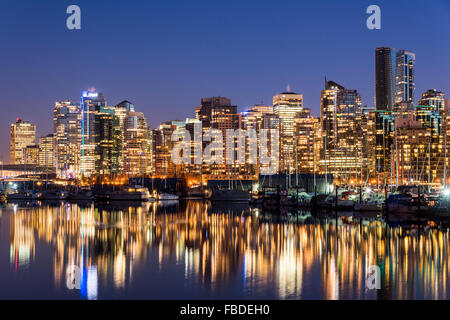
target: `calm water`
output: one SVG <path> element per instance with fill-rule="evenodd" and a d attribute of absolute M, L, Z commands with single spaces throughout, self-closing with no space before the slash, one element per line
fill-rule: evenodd
<path fill-rule="evenodd" d="M 449 298 L 447 279 L 449 275 L 449 238 L 446 229 L 424 228 L 421 232 L 404 226 L 388 225 L 375 215 L 367 217 L 312 217 L 307 211 L 297 217 L 293 215 L 272 216 L 247 207 L 219 207 L 201 202 L 189 201 L 164 207 L 153 204 L 136 205 L 52 204 L 6 204 L 0 210 L 0 298 L 63 299 L 340 299 L 428 299 Z M 365 269 L 371 265 L 379 265 L 381 272 L 381 290 L 367 290 L 365 283 Z M 81 274 L 79 289 L 68 289 L 66 272 L 78 266 Z"/>

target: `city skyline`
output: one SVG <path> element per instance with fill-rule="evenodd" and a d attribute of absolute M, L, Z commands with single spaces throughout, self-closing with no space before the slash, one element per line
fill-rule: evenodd
<path fill-rule="evenodd" d="M 418 3 L 414 8 L 405 9 L 405 1 L 380 4 L 383 10 L 382 30 L 370 32 L 365 26 L 365 9 L 368 4 L 352 2 L 340 4 L 325 2 L 330 9 L 316 23 L 317 5 L 305 5 L 286 2 L 278 5 L 262 3 L 256 8 L 247 3 L 222 6 L 218 4 L 194 4 L 190 7 L 181 6 L 184 11 L 161 3 L 158 7 L 140 4 L 130 8 L 119 4 L 91 4 L 85 1 L 78 2 L 83 11 L 83 29 L 77 33 L 71 33 L 63 28 L 65 3 L 60 5 L 38 4 L 24 1 L 18 4 L 6 1 L 3 13 L 10 12 L 16 21 L 2 13 L 0 37 L 6 41 L 23 40 L 14 42 L 8 52 L 2 52 L 0 58 L 5 62 L 1 89 L 3 114 L 0 133 L 0 160 L 7 162 L 9 157 L 9 125 L 18 117 L 37 125 L 37 138 L 52 132 L 51 117 L 54 102 L 70 98 L 75 99 L 84 88 L 93 86 L 105 94 L 111 106 L 128 99 L 145 115 L 151 128 L 155 128 L 163 121 L 193 117 L 193 110 L 199 103 L 201 97 L 216 96 L 230 97 L 240 112 L 262 102 L 269 104 L 273 96 L 283 91 L 287 85 L 304 96 L 304 106 L 311 109 L 314 116 L 318 116 L 324 75 L 348 88 L 356 89 L 361 95 L 363 105 L 374 106 L 374 48 L 381 45 L 416 52 L 416 103 L 425 90 L 432 89 L 448 93 L 450 84 L 448 59 L 443 59 L 450 48 L 448 32 L 450 7 L 446 1 L 437 1 L 433 7 Z M 137 17 L 117 26 L 102 24 L 93 27 L 94 12 L 100 12 L 114 21 L 120 11 L 116 7 L 123 7 L 122 18 L 134 12 Z M 200 18 L 214 12 L 223 23 L 221 27 L 212 24 L 210 31 L 205 31 L 201 23 L 192 21 L 192 17 Z M 425 26 L 410 27 L 407 35 L 399 26 L 406 17 L 417 20 L 430 17 Z M 104 57 L 91 50 L 77 53 L 73 50 L 81 40 L 89 47 L 96 44 L 106 49 Z M 339 36 L 344 31 L 354 40 L 354 45 L 330 51 L 325 49 L 333 45 L 338 48 Z M 114 44 L 133 47 L 132 56 L 114 52 Z M 264 24 L 264 19 L 282 12 L 288 15 L 286 19 L 278 18 Z M 175 19 L 157 26 L 171 12 Z M 421 45 L 424 39 L 434 44 L 433 50 Z M 35 57 L 31 59 L 23 43 L 30 46 Z M 36 22 L 25 9 L 43 18 Z M 324 43 L 317 43 L 318 36 L 328 36 Z M 286 8 L 299 13 L 300 18 L 291 13 L 285 13 Z M 209 55 L 202 51 L 211 45 L 213 49 Z M 70 76 L 61 81 L 61 72 L 67 72 Z M 274 49 L 266 45 L 271 41 L 276 45 Z M 30 31 L 31 20 L 37 27 Z M 339 31 L 333 31 L 333 25 L 339 25 Z M 235 20 L 228 19 L 232 10 Z M 304 11 L 316 12 L 309 17 Z M 184 48 L 179 54 L 173 48 Z M 241 37 L 234 37 L 237 31 L 241 32 Z M 203 22 L 212 22 L 210 17 Z"/>
<path fill-rule="evenodd" d="M 226 318 L 237 316 L 277 319 L 300 310 L 295 301 L 334 300 L 450 300 L 450 0 L 357 0 L 335 1 L 270 0 L 122 1 L 100 0 L 0 0 L 0 130 L 0 300 L 147 300 L 146 312 L 161 311 L 169 318 L 191 317 Z"/>

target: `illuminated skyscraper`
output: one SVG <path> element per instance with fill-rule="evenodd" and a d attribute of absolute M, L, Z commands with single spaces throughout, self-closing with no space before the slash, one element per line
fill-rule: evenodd
<path fill-rule="evenodd" d="M 24 152 L 25 164 L 37 166 L 39 163 L 39 147 L 36 145 L 30 145 L 32 146 L 27 146 L 24 150 Z"/>
<path fill-rule="evenodd" d="M 128 113 L 124 120 L 124 143 L 123 147 L 124 153 L 124 173 L 133 176 L 146 175 L 148 168 L 148 163 L 151 160 L 149 152 L 149 138 L 148 136 L 149 132 L 147 122 L 143 114 L 138 112 L 128 112 Z"/>
<path fill-rule="evenodd" d="M 379 183 L 387 183 L 387 179 L 394 170 L 392 159 L 392 151 L 395 134 L 395 123 L 396 117 L 394 111 L 382 110 L 376 110 L 371 113 L 371 122 L 373 125 L 371 132 L 375 134 L 374 151 L 373 153 L 375 165 L 375 174 Z"/>
<path fill-rule="evenodd" d="M 319 156 L 318 142 L 316 139 L 319 123 L 319 119 L 312 116 L 310 109 L 304 108 L 302 112 L 298 113 L 295 119 L 294 126 L 295 140 L 295 153 L 296 173 L 313 173 L 315 168 L 318 172 L 318 166 L 316 169 L 315 163 Z"/>
<path fill-rule="evenodd" d="M 297 114 L 303 110 L 303 95 L 297 93 L 291 92 L 289 86 L 287 91 L 273 97 L 273 106 L 275 115 L 279 118 L 280 124 L 280 170 L 283 172 L 295 172 L 294 144 L 294 125 Z"/>
<path fill-rule="evenodd" d="M 332 81 L 325 81 L 325 88 L 322 92 L 321 99 L 321 126 L 322 136 L 321 167 L 323 172 L 327 174 L 333 173 L 334 177 L 346 182 L 356 181 L 361 171 L 362 148 L 361 107 L 361 98 L 357 91 L 348 89 Z"/>
<path fill-rule="evenodd" d="M 55 159 L 56 171 L 59 177 L 76 177 L 80 174 L 81 156 L 81 144 L 82 132 L 81 128 L 82 116 L 81 110 L 79 102 L 73 102 L 68 100 L 66 101 L 56 102 L 53 113 L 54 137 Z"/>
<path fill-rule="evenodd" d="M 392 110 L 394 105 L 395 87 L 395 67 L 396 63 L 395 56 L 395 49 L 386 47 L 380 47 L 376 48 L 375 55 L 375 102 L 376 110 Z"/>
<path fill-rule="evenodd" d="M 419 106 L 414 106 L 416 114 L 415 113 L 415 118 L 422 126 L 425 130 L 428 142 L 424 147 L 424 152 L 420 152 L 421 160 L 420 170 L 424 173 L 419 178 L 421 182 L 430 184 L 435 183 L 443 178 L 444 151 L 442 137 L 443 139 L 442 125 L 443 121 L 442 112 L 441 114 L 435 106 Z"/>
<path fill-rule="evenodd" d="M 122 133 L 123 127 L 121 127 L 119 118 L 116 116 L 114 107 L 110 107 L 96 106 L 95 118 L 95 173 L 106 175 L 116 174 L 120 172 L 119 157 L 122 151 Z"/>
<path fill-rule="evenodd" d="M 256 105 L 248 110 L 242 113 L 242 125 L 243 129 L 254 129 L 258 131 L 264 128 L 264 118 L 268 115 L 275 115 L 274 113 L 273 106 L 268 106 Z"/>
<path fill-rule="evenodd" d="M 39 138 L 39 164 L 40 166 L 49 167 L 53 167 L 55 166 L 54 161 L 54 138 L 53 134 L 52 134 Z"/>
<path fill-rule="evenodd" d="M 125 100 L 114 107 L 115 114 L 118 118 L 118 128 L 116 128 L 117 135 L 115 138 L 115 142 L 118 147 L 117 153 L 118 161 L 118 171 L 124 171 L 124 148 L 123 150 L 124 144 L 124 121 L 126 117 L 129 112 L 135 112 L 135 106 L 130 102 Z"/>
<path fill-rule="evenodd" d="M 213 97 L 209 98 L 202 98 L 200 106 L 196 108 L 196 118 L 202 122 L 202 129 L 203 133 L 211 129 L 217 129 L 223 132 L 223 147 L 219 150 L 215 150 L 215 155 L 222 154 L 224 164 L 219 164 L 203 165 L 203 173 L 209 175 L 214 176 L 213 179 L 234 179 L 239 169 L 239 165 L 235 164 L 226 164 L 227 160 L 226 149 L 226 132 L 231 129 L 234 130 L 241 128 L 241 115 L 237 113 L 237 106 L 233 106 L 230 99 L 222 97 Z M 205 142 L 202 149 L 204 150 L 207 144 Z"/>
<path fill-rule="evenodd" d="M 11 124 L 10 149 L 10 164 L 25 164 L 25 155 L 24 151 L 26 147 L 30 146 L 34 146 L 36 143 L 36 125 L 28 122 L 17 119 L 15 123 Z"/>
<path fill-rule="evenodd" d="M 96 159 L 96 146 L 100 139 L 98 132 L 99 127 L 96 122 L 97 116 L 101 108 L 106 108 L 106 101 L 102 93 L 97 93 L 94 88 L 88 91 L 84 91 L 81 98 L 81 111 L 82 115 L 81 130 L 81 174 L 84 176 L 89 176 L 96 173 L 96 162 L 102 161 L 100 159 Z"/>
<path fill-rule="evenodd" d="M 445 105 L 445 94 L 434 89 L 430 89 L 423 93 L 418 105 L 427 106 L 434 106 L 438 112 L 442 113 L 444 111 Z"/>
<path fill-rule="evenodd" d="M 375 59 L 375 102 L 376 110 L 393 110 L 395 105 L 406 103 L 410 107 L 414 105 L 415 85 L 415 54 L 406 50 L 402 50 L 396 51 L 396 49 L 387 47 L 376 48 Z"/>
<path fill-rule="evenodd" d="M 183 122 L 179 121 L 169 121 L 161 123 L 158 128 L 153 130 L 152 134 L 153 150 L 153 164 L 154 172 L 157 176 L 162 177 L 174 177 L 178 172 L 176 166 L 172 160 L 171 155 L 173 148 L 175 145 L 176 141 L 172 141 L 171 137 L 175 130 L 184 130 L 184 126 Z"/>
<path fill-rule="evenodd" d="M 262 130 L 279 129 L 279 119 L 275 114 L 272 106 L 256 105 L 242 113 L 242 129 L 247 130 L 251 129 L 256 130 L 258 150 L 257 149 L 259 155 L 261 151 L 260 149 L 262 144 L 261 137 Z M 248 140 L 245 148 L 246 156 L 246 164 L 243 170 L 245 173 L 254 177 L 260 175 L 262 167 L 269 167 L 269 165 L 261 163 L 261 159 L 258 155 L 257 159 L 257 163 L 251 163 L 251 156 L 250 151 L 252 147 L 248 144 L 252 142 Z M 270 142 L 271 136 L 267 131 L 267 141 L 266 145 L 267 151 L 267 156 L 271 157 L 271 164 L 280 159 L 274 154 L 272 154 L 271 141 Z M 278 140 L 276 144 L 280 144 Z"/>
<path fill-rule="evenodd" d="M 84 91 L 81 100 L 82 119 L 81 162 L 81 174 L 84 176 L 90 176 L 95 174 L 102 175 L 106 175 L 115 174 L 120 172 L 120 163 L 122 148 L 122 130 L 120 118 L 116 114 L 116 108 L 107 106 L 106 101 L 103 94 L 95 91 L 95 88 L 88 91 Z"/>
<path fill-rule="evenodd" d="M 415 90 L 415 54 L 409 51 L 401 50 L 396 53 L 395 83 L 395 98 L 394 103 L 397 104 L 404 102 L 411 106 L 414 104 Z"/>

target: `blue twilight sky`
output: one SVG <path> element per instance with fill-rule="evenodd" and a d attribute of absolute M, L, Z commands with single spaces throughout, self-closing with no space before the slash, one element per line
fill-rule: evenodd
<path fill-rule="evenodd" d="M 228 97 L 242 110 L 256 103 L 271 103 L 272 96 L 290 84 L 292 90 L 304 94 L 304 104 L 319 115 L 319 99 L 325 76 L 349 88 L 359 89 L 364 103 L 372 107 L 374 92 L 374 51 L 376 46 L 390 46 L 400 49 L 409 49 L 416 53 L 416 75 L 417 95 L 432 87 L 450 93 L 450 0 L 413 1 L 409 0 L 341 0 L 290 1 L 280 0 L 174 1 L 70 0 L 0 0 L 0 109 L 0 160 L 9 161 L 9 125 L 18 117 L 34 122 L 38 127 L 38 136 L 52 132 L 52 108 L 56 100 L 79 98 L 83 89 L 93 86 L 104 93 L 109 104 L 113 105 L 125 99 L 132 101 L 138 110 L 144 112 L 151 126 L 155 127 L 162 121 L 193 116 L 194 107 L 199 104 L 201 97 L 220 95 Z M 66 27 L 66 8 L 72 4 L 80 5 L 82 13 L 82 31 L 69 31 Z M 371 31 L 366 28 L 366 8 L 372 4 L 380 5 L 382 12 L 382 29 Z"/>

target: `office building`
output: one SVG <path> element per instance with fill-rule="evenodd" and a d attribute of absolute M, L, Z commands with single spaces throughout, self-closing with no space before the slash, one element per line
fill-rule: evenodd
<path fill-rule="evenodd" d="M 10 164 L 25 164 L 25 149 L 29 146 L 34 146 L 36 143 L 36 125 L 26 121 L 22 121 L 21 119 L 17 119 L 15 123 L 11 124 L 10 133 L 11 131 L 10 140 Z"/>
<path fill-rule="evenodd" d="M 52 133 L 48 135 L 40 138 L 39 141 L 39 166 L 47 167 L 52 168 L 55 166 L 54 159 L 54 140 L 55 142 L 54 137 Z"/>
<path fill-rule="evenodd" d="M 295 119 L 298 113 L 300 113 L 303 109 L 303 95 L 297 93 L 291 92 L 289 86 L 287 91 L 273 97 L 273 104 L 274 114 L 279 118 L 280 124 L 280 171 L 286 173 L 291 173 L 295 172 L 295 160 L 294 155 L 295 151 L 294 130 Z"/>

